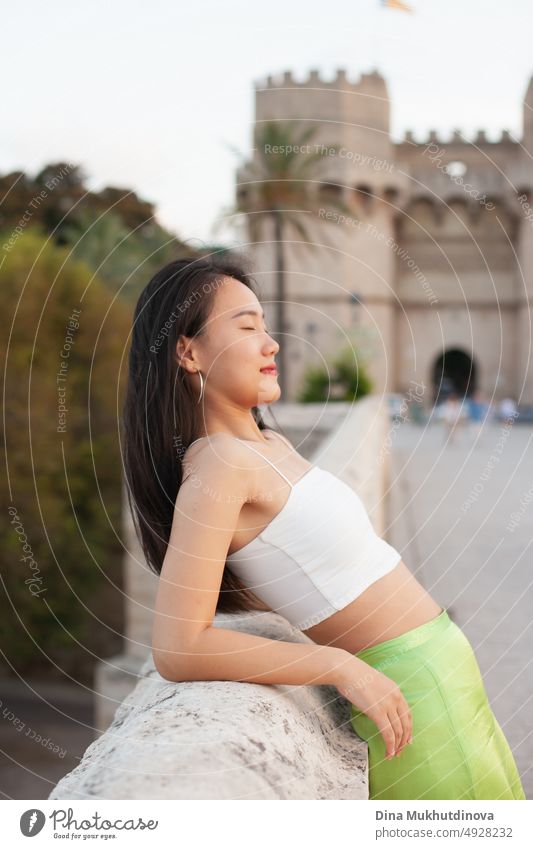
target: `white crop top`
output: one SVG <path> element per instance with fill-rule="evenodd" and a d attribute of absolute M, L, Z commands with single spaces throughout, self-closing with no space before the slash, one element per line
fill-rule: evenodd
<path fill-rule="evenodd" d="M 333 474 L 315 465 L 294 484 L 264 455 L 243 440 L 239 439 L 272 466 L 291 488 L 287 501 L 262 532 L 250 542 L 226 557 L 228 567 L 258 598 L 300 630 L 308 629 L 342 609 L 361 594 L 366 588 L 395 567 L 401 561 L 401 553 L 376 534 L 362 501 L 353 489 Z"/>

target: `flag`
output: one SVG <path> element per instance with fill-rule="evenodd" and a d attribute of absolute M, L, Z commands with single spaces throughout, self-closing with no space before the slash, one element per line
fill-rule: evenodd
<path fill-rule="evenodd" d="M 386 8 L 395 9 L 406 12 L 412 13 L 414 11 L 408 5 L 404 3 L 399 0 L 381 0 L 381 5 Z"/>

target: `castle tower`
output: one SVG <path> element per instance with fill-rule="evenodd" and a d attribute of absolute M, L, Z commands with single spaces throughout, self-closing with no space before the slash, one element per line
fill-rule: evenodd
<path fill-rule="evenodd" d="M 505 129 L 494 142 L 480 129 L 471 141 L 456 129 L 445 139 L 432 130 L 425 140 L 417 141 L 409 130 L 402 141 L 392 141 L 389 134 L 390 106 L 385 81 L 376 71 L 351 82 L 341 69 L 333 81 L 323 81 L 315 70 L 301 83 L 289 73 L 256 86 L 256 130 L 271 122 L 292 122 L 295 140 L 304 128 L 315 128 L 310 149 L 297 156 L 316 155 L 320 174 L 306 179 L 308 198 L 296 207 L 309 236 L 306 242 L 295 227 L 287 227 L 282 237 L 287 275 L 285 300 L 288 323 L 280 340 L 290 355 L 286 400 L 296 399 L 308 366 L 329 365 L 351 339 L 371 375 L 375 392 L 396 392 L 408 396 L 412 382 L 425 387 L 423 399 L 428 408 L 440 395 L 444 376 L 461 393 L 471 394 L 477 389 L 496 401 L 510 394 L 523 404 L 533 404 L 532 335 L 533 273 L 533 77 L 525 93 L 523 139 L 516 139 Z M 276 238 L 272 224 L 266 221 L 248 251 L 253 257 L 268 320 L 275 330 Z M 258 183 L 250 179 L 250 165 L 265 166 L 263 153 L 256 144 L 252 161 L 238 172 L 237 193 L 254 191 Z M 331 201 L 339 198 L 352 213 L 342 220 Z"/>
<path fill-rule="evenodd" d="M 425 139 L 416 142 L 409 131 L 396 149 L 396 162 L 410 178 L 409 200 L 397 222 L 398 262 L 396 277 L 398 298 L 402 306 L 396 325 L 398 380 L 403 391 L 405 375 L 434 388 L 427 402 L 434 401 L 452 369 L 454 388 L 460 393 L 472 394 L 477 388 L 495 401 L 509 394 L 519 398 L 520 368 L 517 353 L 520 331 L 518 318 L 516 240 L 519 221 L 514 186 L 518 173 L 521 145 L 504 130 L 499 141 L 490 141 L 481 129 L 471 142 L 457 129 L 448 139 L 431 130 Z"/>
<path fill-rule="evenodd" d="M 395 203 L 405 189 L 405 181 L 393 165 L 393 149 L 389 135 L 390 107 L 385 81 L 377 72 L 362 75 L 358 81 L 349 81 L 344 70 L 339 70 L 334 80 L 325 82 L 314 69 L 305 81 L 297 82 L 288 70 L 278 82 L 269 76 L 264 84 L 255 84 L 255 128 L 262 128 L 267 121 L 293 122 L 296 136 L 309 126 L 315 129 L 309 149 L 300 155 L 320 155 L 319 176 L 306 184 L 314 203 L 301 211 L 301 219 L 309 236 L 307 244 L 296 229 L 286 229 L 283 238 L 287 273 L 286 292 L 286 332 L 279 341 L 285 345 L 290 365 L 286 378 L 287 400 L 294 400 L 302 385 L 303 375 L 308 366 L 329 364 L 341 349 L 351 344 L 346 335 L 355 333 L 356 353 L 363 355 L 377 392 L 392 388 L 392 345 L 394 294 L 393 289 L 394 257 L 388 241 L 392 237 Z M 274 328 L 276 289 L 275 269 L 276 249 L 273 225 L 264 224 L 259 243 L 250 247 L 268 319 Z M 332 196 L 341 199 L 352 212 L 342 220 L 329 201 Z M 245 166 L 237 176 L 242 188 L 250 176 Z M 262 151 L 255 150 L 254 162 L 259 163 Z"/>

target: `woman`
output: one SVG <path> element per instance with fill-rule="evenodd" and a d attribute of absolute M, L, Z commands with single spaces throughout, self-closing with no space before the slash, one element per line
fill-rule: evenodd
<path fill-rule="evenodd" d="M 230 680 L 275 684 L 333 684 L 351 703 L 353 728 L 369 745 L 370 799 L 524 799 L 524 795 L 511 751 L 491 710 L 470 644 L 442 607 L 422 587 L 403 562 L 399 553 L 376 534 L 357 494 L 335 476 L 306 461 L 281 434 L 266 427 L 257 406 L 275 402 L 280 394 L 274 360 L 279 347 L 265 326 L 263 313 L 249 274 L 234 260 L 182 259 L 165 266 L 144 288 L 135 310 L 124 420 L 124 459 L 131 507 L 148 564 L 159 576 L 151 650 L 158 672 L 169 681 Z M 275 610 L 312 639 L 312 644 L 284 642 L 212 626 L 216 611 Z"/>

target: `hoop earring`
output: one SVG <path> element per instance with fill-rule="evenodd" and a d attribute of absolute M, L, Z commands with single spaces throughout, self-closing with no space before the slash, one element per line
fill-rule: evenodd
<path fill-rule="evenodd" d="M 198 398 L 197 403 L 200 403 L 204 393 L 204 382 L 202 374 L 200 370 L 197 370 L 198 375 L 199 373 L 201 385 L 200 393 Z"/>

